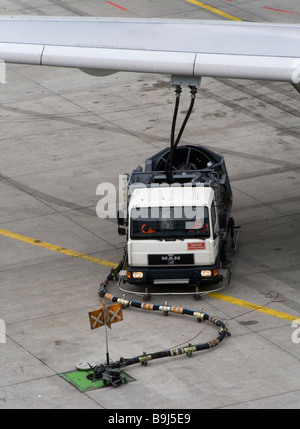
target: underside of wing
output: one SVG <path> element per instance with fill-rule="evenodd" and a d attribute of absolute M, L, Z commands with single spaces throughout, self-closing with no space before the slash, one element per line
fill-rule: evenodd
<path fill-rule="evenodd" d="M 300 25 L 198 20 L 140 19 L 47 17 L 35 17 L 25 16 L 9 17 L 1 16 L 0 21 L 0 59 L 7 63 L 17 63 L 80 68 L 95 75 L 112 71 L 123 71 L 156 73 L 196 78 L 204 76 L 287 81 L 297 85 L 300 80 Z"/>

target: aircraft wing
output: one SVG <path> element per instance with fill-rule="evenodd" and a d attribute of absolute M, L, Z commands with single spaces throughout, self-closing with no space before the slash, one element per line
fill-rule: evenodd
<path fill-rule="evenodd" d="M 287 81 L 298 85 L 300 78 L 300 24 L 284 24 L 176 19 L 135 19 L 67 17 L 0 16 L 0 59 L 7 63 L 17 63 L 80 68 L 95 71 L 126 71 L 165 74 L 195 78 L 203 76 Z"/>

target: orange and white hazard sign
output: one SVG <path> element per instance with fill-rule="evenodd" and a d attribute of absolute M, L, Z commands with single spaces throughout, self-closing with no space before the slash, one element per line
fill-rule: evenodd
<path fill-rule="evenodd" d="M 115 304 L 105 307 L 100 299 L 100 308 L 89 313 L 89 317 L 91 329 L 95 329 L 107 325 L 110 329 L 112 324 L 123 320 L 122 308 L 121 304 Z"/>

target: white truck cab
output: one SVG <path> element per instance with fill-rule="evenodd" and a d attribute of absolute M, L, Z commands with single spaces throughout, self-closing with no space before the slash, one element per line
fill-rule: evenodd
<path fill-rule="evenodd" d="M 135 267 L 156 267 L 167 266 L 188 267 L 198 265 L 213 265 L 218 255 L 219 242 L 218 225 L 214 203 L 214 193 L 211 188 L 197 187 L 192 188 L 176 187 L 168 187 L 136 189 L 133 193 L 129 203 L 128 246 L 128 265 Z"/>

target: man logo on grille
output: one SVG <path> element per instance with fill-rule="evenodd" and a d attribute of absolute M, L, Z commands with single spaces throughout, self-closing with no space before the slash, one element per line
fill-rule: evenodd
<path fill-rule="evenodd" d="M 172 265 L 175 264 L 176 261 L 180 261 L 180 256 L 170 255 L 166 256 L 162 256 L 161 259 L 163 263 L 163 261 L 167 262 L 168 265 Z"/>

